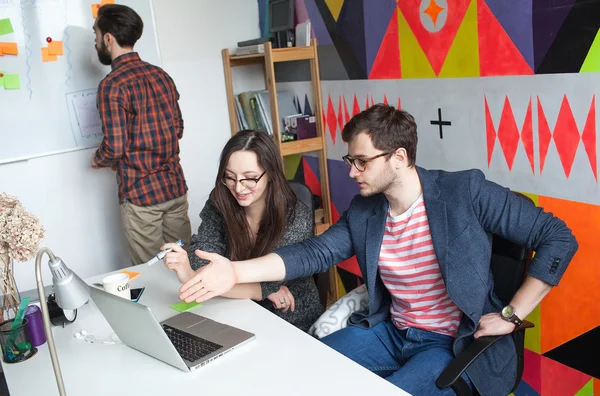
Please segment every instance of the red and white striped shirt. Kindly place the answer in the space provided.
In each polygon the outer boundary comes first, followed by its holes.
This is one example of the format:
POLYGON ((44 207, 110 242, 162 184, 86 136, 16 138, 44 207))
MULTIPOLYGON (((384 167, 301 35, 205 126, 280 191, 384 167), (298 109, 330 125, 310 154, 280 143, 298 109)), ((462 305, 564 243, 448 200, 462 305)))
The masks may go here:
POLYGON ((396 327, 401 328, 413 327, 447 335, 456 336, 462 313, 450 298, 443 280, 432 242, 424 201, 421 195, 405 213, 393 217, 389 211, 378 263, 380 275, 384 284, 392 296, 391 313, 392 320, 396 327))

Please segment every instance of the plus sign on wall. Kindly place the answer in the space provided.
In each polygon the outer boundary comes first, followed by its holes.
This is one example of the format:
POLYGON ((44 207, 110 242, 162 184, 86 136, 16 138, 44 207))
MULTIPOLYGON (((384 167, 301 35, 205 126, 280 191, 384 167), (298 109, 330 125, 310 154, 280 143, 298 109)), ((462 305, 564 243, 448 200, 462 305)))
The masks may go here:
POLYGON ((430 121, 431 125, 437 125, 439 128, 440 139, 443 139, 443 127, 446 126, 451 126, 451 122, 449 121, 443 121, 442 118, 442 113, 441 108, 438 108, 438 119, 436 120, 432 120, 430 121))

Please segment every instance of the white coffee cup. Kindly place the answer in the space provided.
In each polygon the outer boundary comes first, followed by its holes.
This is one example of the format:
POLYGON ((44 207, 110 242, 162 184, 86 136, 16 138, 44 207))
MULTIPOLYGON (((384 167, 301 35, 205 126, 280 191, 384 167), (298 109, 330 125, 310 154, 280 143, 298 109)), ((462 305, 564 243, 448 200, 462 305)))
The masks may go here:
POLYGON ((124 298, 129 300, 131 299, 130 280, 130 276, 127 274, 121 273, 110 275, 102 279, 103 288, 107 292, 124 298))

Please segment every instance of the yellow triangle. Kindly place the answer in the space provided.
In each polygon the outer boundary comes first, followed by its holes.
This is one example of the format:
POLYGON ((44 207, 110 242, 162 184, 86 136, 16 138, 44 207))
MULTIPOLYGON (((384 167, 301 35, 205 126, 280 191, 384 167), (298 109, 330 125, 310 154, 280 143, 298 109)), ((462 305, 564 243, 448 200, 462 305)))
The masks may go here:
POLYGON ((477 9, 476 0, 471 0, 471 3, 458 30, 452 45, 445 60, 438 77, 450 78, 465 77, 480 77, 478 46, 477 9))
POLYGON ((302 155, 298 154, 294 154, 296 155, 291 155, 285 156, 283 160, 284 164, 284 172, 288 180, 293 180, 302 159, 302 155))
POLYGON ((520 191, 521 194, 525 195, 531 199, 535 205, 535 206, 539 206, 539 196, 536 194, 529 193, 520 191))
POLYGON ((524 319, 533 323, 536 327, 528 329, 525 333, 525 339, 524 344, 525 348, 529 350, 538 354, 541 354, 541 330, 540 325, 541 321, 540 304, 524 319))
POLYGON ((403 15, 399 7, 397 8, 398 16, 398 23, 399 41, 400 55, 402 78, 435 78, 436 76, 431 65, 403 15))
POLYGON ((599 30, 590 48, 582 66, 579 72, 600 72, 600 30, 599 30))
POLYGON ((573 396, 593 396, 594 394, 594 388, 593 379, 592 379, 573 396))
POLYGON ((337 21, 343 5, 344 1, 345 0, 325 0, 326 3, 335 20, 337 21))

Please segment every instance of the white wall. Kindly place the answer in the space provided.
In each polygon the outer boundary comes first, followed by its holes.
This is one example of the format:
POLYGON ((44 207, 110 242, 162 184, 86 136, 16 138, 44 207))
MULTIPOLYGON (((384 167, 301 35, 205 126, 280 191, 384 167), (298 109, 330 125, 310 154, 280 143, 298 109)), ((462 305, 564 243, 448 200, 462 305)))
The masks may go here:
MULTIPOLYGON (((198 215, 214 182, 220 152, 230 133, 221 55, 222 47, 235 47, 237 42, 259 36, 257 1, 251 0, 153 0, 163 67, 174 79, 181 95, 180 103, 185 123, 184 137, 181 142, 181 158, 189 189, 190 215, 193 231, 200 225, 198 215)), ((88 161, 95 150, 85 150, 9 164, 0 165, 0 192, 6 192, 21 199, 28 210, 38 216, 46 229, 46 237, 42 245, 49 247, 83 278, 129 266, 121 227, 115 176, 111 170, 91 170, 88 161)), ((35 288, 34 260, 26 263, 15 263, 15 277, 20 291, 35 288)), ((236 83, 239 90, 259 88, 265 85, 260 69, 243 71, 244 81, 237 74, 236 83)), ((51 283, 51 275, 44 263, 44 280, 47 285, 51 283)))

